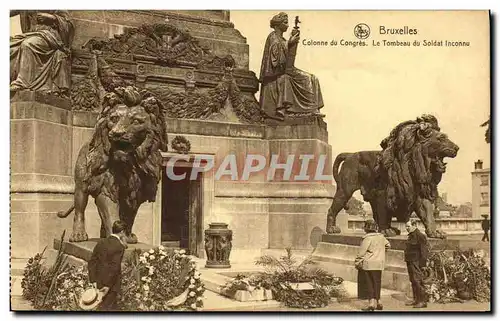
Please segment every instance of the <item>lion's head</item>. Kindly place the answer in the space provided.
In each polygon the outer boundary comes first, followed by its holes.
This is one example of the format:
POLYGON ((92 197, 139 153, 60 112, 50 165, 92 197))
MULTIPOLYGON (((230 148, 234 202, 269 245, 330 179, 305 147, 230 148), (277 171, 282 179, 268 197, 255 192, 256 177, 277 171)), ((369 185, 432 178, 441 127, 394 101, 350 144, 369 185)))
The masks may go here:
POLYGON ((154 201, 156 193, 156 185, 159 180, 161 157, 160 150, 167 151, 166 125, 161 104, 156 98, 146 91, 141 92, 135 87, 129 86, 115 88, 113 92, 107 93, 103 100, 103 108, 98 117, 93 136, 89 146, 89 152, 87 161, 88 167, 86 180, 90 183, 91 188, 99 188, 103 181, 97 177, 112 168, 118 171, 125 172, 139 176, 144 180, 141 193, 145 196, 145 200, 154 201))
POLYGON ((388 206, 392 209, 396 209, 398 203, 412 204, 416 196, 434 200, 437 195, 437 187, 446 168, 445 157, 454 158, 457 154, 459 147, 449 139, 447 135, 441 132, 437 123, 419 120, 412 122, 408 122, 392 134, 386 142, 386 147, 382 152, 379 167, 382 171, 387 183, 387 196, 388 206))

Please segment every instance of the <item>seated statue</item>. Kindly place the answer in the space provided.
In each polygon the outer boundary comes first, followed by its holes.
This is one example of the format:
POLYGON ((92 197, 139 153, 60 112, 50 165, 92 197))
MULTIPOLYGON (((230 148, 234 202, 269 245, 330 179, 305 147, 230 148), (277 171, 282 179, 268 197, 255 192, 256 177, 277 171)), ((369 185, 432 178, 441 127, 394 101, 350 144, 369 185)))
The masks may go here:
POLYGON ((15 92, 21 90, 36 90, 63 96, 68 96, 70 86, 71 74, 70 47, 73 39, 74 27, 72 23, 68 18, 67 12, 63 11, 47 11, 31 13, 36 19, 36 24, 29 31, 22 34, 10 38, 10 91, 15 92))
POLYGON ((296 25, 288 41, 283 37, 283 33, 288 29, 288 15, 282 12, 273 17, 270 22, 270 27, 274 29, 267 38, 264 49, 259 81, 261 82, 260 99, 260 104, 262 109, 266 116, 273 118, 283 119, 285 114, 306 115, 315 114, 320 115, 318 110, 324 106, 322 95, 318 79, 313 75, 299 69, 294 66, 294 60, 298 42, 300 38, 300 33, 297 26, 298 18, 296 21, 296 25))

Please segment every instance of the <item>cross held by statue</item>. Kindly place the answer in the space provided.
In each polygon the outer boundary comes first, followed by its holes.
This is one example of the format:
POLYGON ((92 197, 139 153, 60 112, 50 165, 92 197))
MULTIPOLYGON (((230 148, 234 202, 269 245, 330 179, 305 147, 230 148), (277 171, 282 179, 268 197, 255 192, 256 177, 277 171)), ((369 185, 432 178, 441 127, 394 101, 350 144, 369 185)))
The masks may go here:
POLYGON ((298 24, 302 22, 299 20, 299 16, 296 16, 295 19, 294 23, 295 23, 294 29, 299 29, 299 28, 298 24))

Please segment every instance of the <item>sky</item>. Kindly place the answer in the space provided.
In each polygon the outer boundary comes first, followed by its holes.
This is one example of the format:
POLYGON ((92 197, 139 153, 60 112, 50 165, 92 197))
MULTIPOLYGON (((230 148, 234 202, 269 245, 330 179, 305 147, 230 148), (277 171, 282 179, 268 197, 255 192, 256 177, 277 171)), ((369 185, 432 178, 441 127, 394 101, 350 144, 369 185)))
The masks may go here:
MULTIPOLYGON (((440 12, 410 11, 405 12, 355 11, 287 11, 290 27, 284 36, 288 39, 296 14, 300 17, 301 41, 297 51, 295 66, 316 76, 319 80, 325 105, 320 112, 325 113, 333 159, 338 153, 378 149, 380 143, 399 122, 415 118, 424 113, 433 114, 438 118, 441 129, 460 147, 457 158, 447 160, 447 170, 439 186, 439 193, 446 193, 449 204, 459 204, 472 201, 471 172, 477 159, 483 159, 485 168, 490 166, 490 146, 484 139, 485 128, 479 126, 488 119, 490 111, 489 21, 487 11, 440 12), (353 32, 354 26, 362 22, 370 26, 371 33, 367 41, 368 47, 328 46, 309 46, 302 44, 302 40, 338 41, 342 39, 350 41, 357 40, 353 32), (470 47, 437 47, 423 46, 423 40, 469 41, 470 47), (372 41, 421 41, 421 47, 372 47, 372 41), (417 29, 417 35, 379 35, 380 25, 389 28, 400 28, 417 29)), ((269 21, 279 11, 231 11, 230 18, 236 27, 247 40, 249 47, 250 70, 259 73, 265 39, 270 32, 269 21)))
MULTIPOLYGON (((291 25, 285 36, 289 36, 296 14, 300 17, 301 40, 298 49, 295 66, 314 75, 319 79, 325 106, 321 109, 327 123, 333 160, 338 153, 378 149, 381 140, 386 137, 392 128, 402 121, 415 118, 424 113, 433 114, 438 118, 441 129, 461 148, 456 158, 447 160, 447 170, 439 187, 440 193, 447 193, 448 203, 461 204, 472 200, 471 174, 476 160, 483 159, 485 168, 490 166, 490 146, 484 140, 485 129, 479 126, 488 118, 490 111, 489 25, 487 12, 481 11, 442 12, 416 11, 399 12, 365 11, 287 11, 291 25), (362 22, 370 26, 371 34, 366 41, 367 47, 333 46, 309 46, 302 44, 302 40, 327 41, 338 40, 356 41, 353 31, 355 25, 362 22), (440 40, 471 42, 469 47, 398 47, 372 46, 374 40, 383 44, 383 40, 391 41, 440 40), (417 35, 379 35, 379 29, 382 25, 388 28, 400 28, 417 29, 417 35)), ((270 31, 269 20, 279 11, 241 11, 233 10, 230 14, 231 21, 246 39, 249 46, 249 68, 258 75, 265 40, 270 31)), ((19 26, 13 18, 11 25, 11 34, 21 33, 19 26)))

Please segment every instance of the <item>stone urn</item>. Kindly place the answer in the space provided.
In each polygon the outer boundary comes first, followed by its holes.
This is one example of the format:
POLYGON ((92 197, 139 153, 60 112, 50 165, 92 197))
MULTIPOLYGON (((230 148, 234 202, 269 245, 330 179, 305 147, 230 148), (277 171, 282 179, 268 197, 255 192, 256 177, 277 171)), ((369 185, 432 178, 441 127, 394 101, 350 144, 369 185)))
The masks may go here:
POLYGON ((209 229, 205 230, 205 248, 207 259, 205 267, 210 268, 231 268, 229 258, 232 246, 232 230, 228 230, 228 224, 224 223, 209 223, 209 229))

